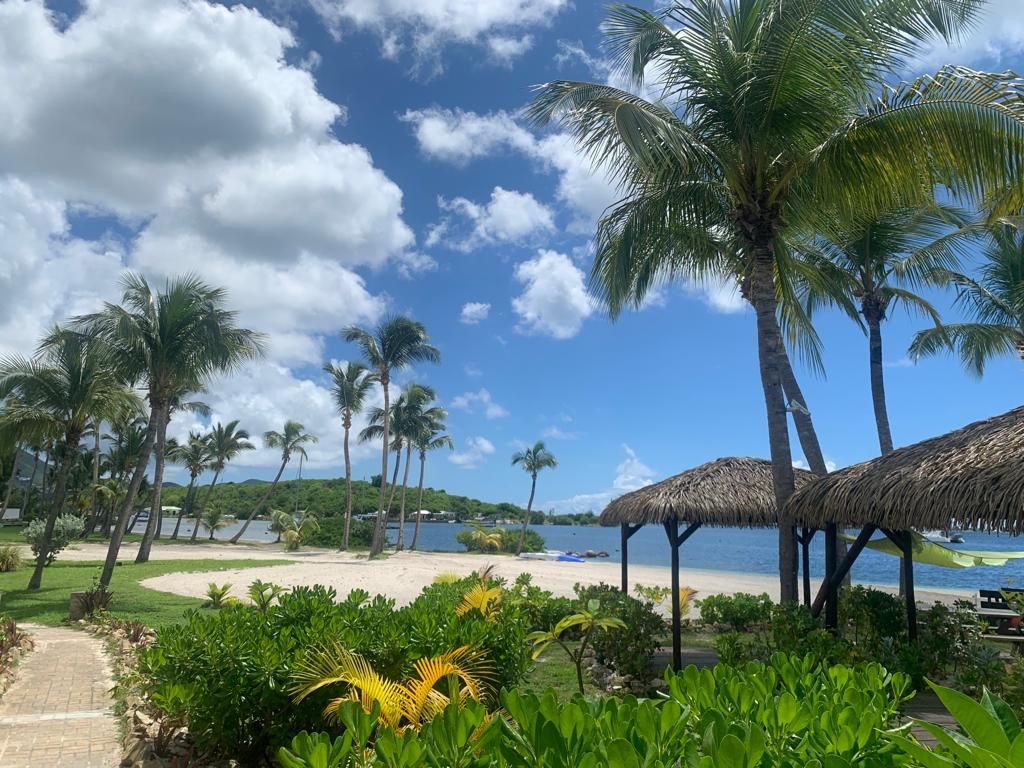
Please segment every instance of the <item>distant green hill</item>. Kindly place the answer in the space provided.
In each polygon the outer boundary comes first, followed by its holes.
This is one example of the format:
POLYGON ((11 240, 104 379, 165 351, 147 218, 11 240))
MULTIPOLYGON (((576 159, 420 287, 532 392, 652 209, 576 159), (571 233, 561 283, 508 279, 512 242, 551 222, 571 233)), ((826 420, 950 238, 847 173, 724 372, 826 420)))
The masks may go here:
MULTIPOLYGON (((343 513, 345 506, 345 479, 304 479, 279 482, 268 507, 284 509, 311 509, 325 517, 343 513)), ((423 508, 432 512, 445 511, 454 513, 460 520, 471 519, 479 516, 521 519, 525 509, 506 503, 495 504, 462 496, 452 495, 442 490, 424 488, 423 508)), ((218 483, 214 493, 213 505, 229 514, 244 515, 252 509, 266 491, 268 483, 264 481, 247 480, 239 483, 218 483)), ((360 514, 375 512, 377 508, 379 489, 364 481, 353 481, 353 513, 360 514)), ((165 488, 163 503, 172 506, 182 506, 186 487, 165 488)), ((406 509, 414 512, 416 505, 416 486, 408 490, 406 509)), ((199 499, 203 499, 207 486, 200 486, 199 499)), ((398 510, 398 497, 392 508, 398 510)))

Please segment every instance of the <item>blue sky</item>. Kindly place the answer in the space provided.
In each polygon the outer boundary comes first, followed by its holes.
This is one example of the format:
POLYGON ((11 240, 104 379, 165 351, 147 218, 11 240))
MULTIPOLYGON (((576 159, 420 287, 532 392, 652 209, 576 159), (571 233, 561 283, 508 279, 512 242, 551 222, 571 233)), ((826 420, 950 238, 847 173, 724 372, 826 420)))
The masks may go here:
MULTIPOLYGON (((269 359, 213 385, 205 397, 219 419, 239 418, 255 435, 295 417, 321 437, 305 475, 336 477, 340 466, 340 423, 333 415, 320 364, 353 355, 336 335, 348 323, 370 324, 390 311, 421 319, 444 354, 441 366, 420 366, 401 377, 431 384, 448 410, 456 452, 431 456, 427 483, 484 499, 525 502, 529 481, 508 459, 520 444, 544 438, 561 465, 543 477, 538 498, 543 509, 596 510, 612 495, 723 455, 767 455, 765 420, 756 363, 753 319, 726 287, 668 286, 649 306, 611 323, 585 287, 591 226, 614 192, 557 131, 535 132, 516 117, 534 84, 554 78, 609 79, 599 44, 600 3, 539 0, 275 0, 242 6, 167 0, 0 0, 0 228, 9 252, 0 271, 0 352, 28 352, 48 324, 116 296, 117 273, 134 268, 158 280, 189 269, 228 289, 246 324, 270 335, 269 359)), ((884 328, 891 421, 897 445, 912 442, 1021 404, 1022 363, 1012 358, 995 363, 980 382, 946 358, 909 365, 903 353, 922 321, 897 312, 884 328)), ((866 339, 847 318, 825 314, 817 322, 826 347, 827 380, 801 373, 826 456, 839 467, 877 453, 868 389, 866 339)), ((998 0, 975 34, 958 51, 936 51, 916 65, 923 71, 947 61, 995 69, 1024 69, 1024 24, 1016 0, 998 0)), ((228 473, 231 479, 272 475, 276 456, 261 449, 246 456, 228 473)), ((369 446, 357 449, 356 477, 369 476, 379 459, 369 446)), ((945 316, 956 317, 948 296, 934 296, 945 316)), ((205 425, 182 420, 171 424, 176 434, 205 425)))

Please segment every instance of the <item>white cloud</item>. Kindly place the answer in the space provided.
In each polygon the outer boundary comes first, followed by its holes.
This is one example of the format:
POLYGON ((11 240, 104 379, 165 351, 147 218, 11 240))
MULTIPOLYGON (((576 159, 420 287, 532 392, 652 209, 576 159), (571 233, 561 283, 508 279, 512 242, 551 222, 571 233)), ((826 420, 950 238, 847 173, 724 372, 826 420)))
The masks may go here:
POLYGON ((464 365, 464 373, 468 376, 472 378, 477 378, 483 375, 483 371, 481 370, 479 366, 474 363, 468 363, 464 365))
MULTIPOLYGON (((749 309, 749 303, 740 295, 739 287, 735 280, 720 277, 699 281, 687 281, 683 284, 687 292, 700 298, 715 311, 726 314, 733 314, 743 312, 749 309)), ((661 301, 665 300, 660 296, 661 301)))
POLYGON ((571 498, 549 502, 543 506, 559 513, 581 513, 589 511, 599 513, 612 500, 625 493, 650 485, 657 476, 656 472, 641 461, 629 445, 623 444, 625 459, 617 466, 611 488, 603 491, 577 494, 571 498))
POLYGON ((575 440, 580 438, 579 433, 575 432, 566 431, 556 425, 550 425, 542 431, 542 435, 545 439, 562 440, 575 440))
MULTIPOLYGON (((793 467, 798 469, 809 470, 810 468, 806 460, 801 458, 793 461, 792 462, 793 467)), ((834 461, 826 457, 825 460, 826 471, 831 473, 838 469, 838 464, 834 461)))
POLYGON ((491 393, 486 388, 482 388, 477 392, 468 392, 455 397, 450 405, 454 409, 463 410, 475 414, 479 409, 487 419, 497 419, 509 416, 509 412, 502 406, 493 401, 491 393))
POLYGON ((966 35, 960 43, 948 47, 944 44, 935 46, 917 62, 920 68, 929 69, 952 63, 964 64, 1004 70, 1012 58, 1024 52, 1024 16, 1020 0, 990 0, 983 9, 978 25, 966 35))
POLYGON ((495 62, 509 67, 514 60, 526 53, 533 46, 533 37, 527 34, 519 37, 509 36, 491 36, 487 42, 491 57, 495 62))
POLYGON ((385 53, 394 58, 405 45, 410 45, 419 63, 427 62, 439 69, 440 50, 448 43, 485 44, 494 56, 495 50, 508 52, 510 48, 528 48, 522 37, 514 34, 524 29, 547 26, 559 12, 570 6, 570 0, 310 0, 310 4, 324 20, 333 34, 339 37, 351 28, 365 28, 380 35, 385 53))
POLYGON ((470 302, 463 305, 460 312, 460 322, 467 325, 475 325, 487 319, 491 308, 490 303, 470 302))
POLYGON ((517 329, 522 333, 544 335, 559 339, 570 339, 578 333, 584 320, 595 312, 596 302, 586 290, 583 273, 568 256, 550 250, 540 250, 536 258, 522 262, 515 267, 515 277, 523 286, 522 293, 512 300, 512 307, 520 319, 517 329))
POLYGON ((467 438, 465 450, 457 450, 451 453, 448 458, 450 462, 463 469, 474 469, 480 466, 485 462, 487 457, 495 452, 495 447, 489 440, 481 436, 467 438))
POLYGON ((538 202, 532 194, 509 190, 498 186, 493 189, 489 202, 480 205, 461 196, 450 200, 439 198, 439 207, 450 215, 432 228, 426 242, 428 247, 442 242, 457 250, 468 252, 480 246, 498 242, 507 243, 521 243, 538 234, 554 230, 554 215, 550 208, 538 202), (461 220, 469 225, 469 232, 462 232, 461 220))

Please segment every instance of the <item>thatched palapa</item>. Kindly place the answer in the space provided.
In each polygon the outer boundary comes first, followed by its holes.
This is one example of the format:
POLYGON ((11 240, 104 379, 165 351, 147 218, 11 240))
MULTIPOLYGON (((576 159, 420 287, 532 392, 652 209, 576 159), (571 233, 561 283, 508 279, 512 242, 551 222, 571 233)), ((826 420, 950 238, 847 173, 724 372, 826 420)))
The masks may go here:
POLYGON ((786 513, 818 528, 828 522, 851 526, 873 525, 891 530, 965 528, 1007 532, 1015 535, 1024 532, 1024 407, 897 450, 885 456, 838 471, 801 488, 787 503, 786 513))
MULTIPOLYGON (((626 494, 612 501, 600 515, 601 524, 661 524, 672 519, 710 526, 733 527, 777 527, 778 517, 770 460, 742 457, 726 457, 704 464, 657 483, 626 494)), ((806 470, 795 469, 797 489, 806 486, 816 475, 806 470)))

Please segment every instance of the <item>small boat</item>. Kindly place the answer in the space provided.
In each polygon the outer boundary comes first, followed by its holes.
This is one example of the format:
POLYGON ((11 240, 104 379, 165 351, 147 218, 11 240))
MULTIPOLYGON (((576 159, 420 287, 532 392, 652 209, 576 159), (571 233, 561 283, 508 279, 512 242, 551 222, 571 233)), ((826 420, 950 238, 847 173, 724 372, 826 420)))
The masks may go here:
POLYGON ((518 554, 521 559, 570 562, 574 562, 579 563, 584 562, 583 558, 560 551, 554 550, 547 550, 542 552, 525 552, 518 554))
POLYGON ((934 543, 947 544, 947 543, 960 544, 965 543, 964 537, 959 532, 944 530, 930 530, 920 532, 924 538, 934 543))

